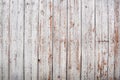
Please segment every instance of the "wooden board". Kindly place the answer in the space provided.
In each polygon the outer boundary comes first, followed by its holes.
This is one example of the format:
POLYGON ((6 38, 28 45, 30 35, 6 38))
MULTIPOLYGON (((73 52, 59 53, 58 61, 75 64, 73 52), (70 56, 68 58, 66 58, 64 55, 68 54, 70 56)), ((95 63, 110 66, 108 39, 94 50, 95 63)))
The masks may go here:
POLYGON ((53 5, 54 5, 53 9, 54 7, 53 12, 54 10, 53 15, 54 20, 53 27, 53 80, 66 80, 67 76, 66 75, 66 68, 67 70, 66 63, 67 47, 67 1, 63 0, 64 1, 60 0, 54 0, 53 5))
POLYGON ((67 70, 67 75, 68 73, 67 78, 69 80, 78 80, 80 79, 81 65, 80 66, 81 62, 81 50, 82 52, 81 47, 81 40, 82 36, 81 34, 82 30, 81 21, 81 0, 68 0, 68 55, 67 70))
POLYGON ((39 18, 38 13, 38 0, 25 0, 25 36, 24 34, 25 38, 25 41, 24 46, 25 44, 24 51, 24 59, 25 57, 24 62, 24 69, 25 67, 24 71, 25 69, 24 74, 25 74, 24 77, 25 75, 24 79, 27 80, 37 80, 37 60, 38 62, 37 57, 37 44, 38 46, 37 37, 38 37, 37 33, 38 29, 37 31, 38 27, 38 16, 39 18))
POLYGON ((120 58, 120 53, 119 55, 120 51, 120 35, 119 37, 120 32, 120 28, 119 25, 120 27, 119 21, 120 23, 120 11, 119 13, 120 9, 120 1, 119 0, 115 0, 114 3, 114 15, 115 13, 114 18, 115 16, 114 21, 115 21, 114 24, 114 39, 113 37, 114 43, 114 50, 113 48, 114 52, 114 78, 115 80, 119 80, 120 78, 120 73, 119 75, 120 71, 120 62, 119 64, 120 58))
POLYGON ((23 9, 24 11, 24 7, 23 4, 24 6, 23 0, 11 0, 10 3, 10 80, 23 80, 23 32, 24 24, 23 26, 24 20, 24 14, 23 9))
POLYGON ((96 72, 95 70, 96 74, 95 79, 102 80, 107 80, 108 76, 108 67, 107 69, 108 65, 108 55, 109 49, 108 51, 109 47, 108 49, 109 45, 108 46, 109 41, 109 34, 108 29, 109 31, 108 27, 109 29, 108 22, 108 1, 106 0, 96 0, 96 60, 95 58, 96 62, 95 64, 96 66, 96 72))
POLYGON ((82 74, 81 80, 94 80, 94 68, 95 70, 94 65, 94 61, 95 57, 94 59, 95 53, 95 28, 94 23, 95 25, 94 18, 95 20, 94 16, 95 18, 94 14, 95 16, 94 4, 94 0, 82 0, 82 65, 81 63, 82 67, 82 71, 81 74, 82 72, 81 76, 82 74))
POLYGON ((0 0, 0 80, 2 80, 2 0, 0 0))
POLYGON ((39 39, 38 37, 39 43, 39 47, 38 54, 39 58, 38 62, 40 63, 38 63, 39 67, 38 65, 39 69, 38 67, 39 71, 38 74, 39 74, 38 76, 39 80, 52 80, 52 73, 53 75, 52 70, 52 55, 53 57, 52 52, 52 42, 53 44, 52 40, 53 42, 52 34, 53 18, 53 11, 52 0, 40 0, 39 3, 39 30, 38 28, 39 34, 39 39))
POLYGON ((2 54, 1 52, 2 59, 1 57, 2 61, 2 73, 1 76, 2 74, 2 79, 5 80, 9 80, 10 78, 10 36, 11 38, 10 33, 10 6, 9 2, 11 2, 9 0, 6 0, 2 1, 2 20, 1 18, 2 22, 1 25, 2 23, 2 54))
POLYGON ((114 18, 114 2, 115 1, 112 0, 108 1, 108 22, 109 30, 108 28, 109 34, 109 48, 108 61, 108 80, 114 80, 114 39, 113 41, 114 37, 114 21, 115 23, 114 18))

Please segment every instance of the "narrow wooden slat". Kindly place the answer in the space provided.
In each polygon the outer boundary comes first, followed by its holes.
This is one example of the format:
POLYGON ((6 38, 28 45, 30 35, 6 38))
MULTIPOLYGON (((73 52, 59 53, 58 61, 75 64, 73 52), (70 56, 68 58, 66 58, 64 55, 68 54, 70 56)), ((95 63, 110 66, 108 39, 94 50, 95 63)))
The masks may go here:
POLYGON ((68 68, 67 70, 68 74, 67 76, 68 78, 66 79, 71 80, 80 80, 80 73, 81 69, 80 71, 81 57, 80 59, 81 55, 81 0, 68 0, 68 66, 67 64, 68 68))
POLYGON ((114 0, 114 15, 115 13, 114 18, 115 16, 114 21, 115 21, 114 24, 114 41, 113 39, 114 43, 114 80, 119 80, 120 78, 120 73, 119 75, 120 71, 120 62, 119 64, 120 58, 120 53, 119 55, 120 51, 120 41, 119 43, 120 39, 120 35, 119 37, 120 33, 120 1, 118 0, 114 0))
POLYGON ((95 44, 95 28, 94 23, 95 25, 94 20, 94 13, 95 15, 94 11, 95 13, 94 8, 94 0, 82 0, 82 76, 81 80, 94 80, 94 60, 95 44))
POLYGON ((108 14, 109 12, 108 17, 109 21, 108 19, 109 22, 108 24, 109 26, 109 50, 108 63, 108 80, 114 80, 114 1, 112 0, 108 0, 108 12, 109 10, 108 14))
POLYGON ((3 3, 2 5, 2 0, 0 0, 0 80, 2 80, 2 9, 3 3))
MULTIPOLYGON (((60 68, 60 79, 58 75, 58 78, 61 80, 66 80, 67 75, 66 74, 66 68, 67 68, 66 64, 67 50, 67 0, 61 0, 60 3, 60 27, 59 25, 60 29, 59 32, 60 30, 59 37, 60 35, 59 40, 59 51, 60 51, 59 55, 60 63, 59 62, 60 66, 59 64, 60 68)), ((53 49, 54 51, 54 47, 53 45, 53 49)), ((57 53, 56 51, 54 54, 57 53)), ((54 13, 56 13, 55 10, 54 13)), ((56 27, 55 25, 54 28, 56 27)), ((55 57, 54 55, 53 58, 55 57)), ((56 34, 55 32, 54 34, 56 34)))
POLYGON ((10 77, 10 15, 9 10, 10 12, 9 6, 10 8, 9 0, 5 0, 3 1, 2 2, 3 5, 2 10, 2 17, 3 15, 2 20, 2 26, 3 30, 2 28, 3 32, 3 44, 2 47, 3 45, 2 52, 2 79, 4 80, 8 80, 10 77))
POLYGON ((61 35, 60 31, 60 27, 63 27, 61 26, 60 25, 60 0, 54 0, 53 4, 54 2, 54 17, 53 15, 54 19, 54 28, 53 32, 54 30, 53 43, 54 41, 53 46, 53 78, 54 80, 58 79, 59 80, 60 77, 63 77, 60 75, 60 71, 61 67, 60 66, 61 62, 60 58, 61 54, 60 46, 61 48, 60 43, 60 33, 61 35))
POLYGON ((53 5, 52 0, 40 0, 39 3, 39 60, 38 58, 39 64, 39 80, 52 80, 52 24, 53 26, 52 22, 53 24, 52 18, 53 16, 52 15, 53 11, 52 13, 53 8, 52 3, 53 5))
POLYGON ((37 70, 38 72, 37 67, 37 60, 38 62, 37 57, 37 53, 38 55, 37 51, 37 47, 38 43, 37 38, 38 40, 37 36, 38 37, 37 33, 38 29, 38 25, 39 27, 38 22, 39 20, 38 19, 39 15, 38 17, 38 6, 39 2, 38 4, 39 0, 32 0, 31 6, 32 4, 32 10, 31 15, 32 13, 31 17, 31 21, 32 31, 32 80, 37 80, 37 70))
POLYGON ((37 80, 37 44, 38 46, 37 42, 38 44, 37 40, 38 34, 37 36, 38 22, 38 0, 25 0, 25 45, 24 43, 25 47, 25 65, 24 63, 25 67, 25 80, 37 80))
POLYGON ((53 15, 54 20, 53 35, 54 33, 53 38, 53 80, 66 80, 66 56, 67 52, 66 54, 67 44, 67 1, 65 0, 54 0, 54 17, 53 15))
POLYGON ((31 11, 32 13, 31 9, 32 5, 31 7, 31 0, 25 0, 25 45, 24 43, 25 47, 25 50, 24 48, 25 52, 24 54, 25 60, 24 64, 25 62, 24 66, 25 64, 25 70, 24 68, 25 72, 25 80, 32 80, 32 62, 31 64, 32 60, 32 29, 31 22, 32 24, 31 19, 31 11))
POLYGON ((109 38, 108 31, 108 14, 107 9, 108 9, 107 5, 108 7, 107 3, 108 4, 107 0, 96 0, 96 56, 95 61, 96 59, 96 65, 95 63, 96 67, 96 71, 95 75, 96 73, 95 79, 98 80, 96 79, 101 80, 107 80, 108 76, 108 47, 109 47, 108 45, 109 41, 108 36, 109 38))
POLYGON ((25 69, 25 80, 32 80, 32 62, 31 64, 32 60, 32 27, 31 22, 32 24, 31 18, 32 14, 31 16, 32 9, 31 11, 32 8, 31 4, 31 0, 25 0, 25 42, 24 46, 25 44, 25 49, 23 50, 25 50, 24 54, 25 60, 24 64, 25 63, 24 65, 25 67, 24 71, 25 69))
POLYGON ((23 0, 11 0, 10 3, 10 30, 11 38, 11 42, 10 46, 11 44, 10 55, 10 63, 11 61, 10 66, 11 64, 10 69, 10 80, 23 80, 23 26, 24 28, 23 24, 23 20, 24 22, 23 17, 23 6, 24 8, 23 4, 23 0))

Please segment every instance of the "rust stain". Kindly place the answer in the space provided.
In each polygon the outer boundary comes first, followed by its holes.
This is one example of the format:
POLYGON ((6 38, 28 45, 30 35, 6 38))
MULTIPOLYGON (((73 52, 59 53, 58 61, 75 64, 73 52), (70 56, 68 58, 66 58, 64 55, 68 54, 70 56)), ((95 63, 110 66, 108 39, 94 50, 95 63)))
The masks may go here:
POLYGON ((76 57, 77 61, 77 70, 80 70, 80 66, 79 55, 79 40, 77 40, 76 46, 77 44, 77 48, 76 51, 77 49, 76 55, 77 53, 76 57))
POLYGON ((118 46, 119 38, 118 27, 116 27, 115 30, 115 45, 114 50, 115 54, 118 54, 118 46))
POLYGON ((107 65, 106 61, 104 59, 102 63, 104 64, 102 65, 107 65))
POLYGON ((50 75, 49 73, 48 80, 50 80, 50 75))
POLYGON ((48 58, 48 63, 51 63, 52 58, 52 54, 50 54, 48 58))
POLYGON ((102 68, 100 64, 98 62, 98 71, 102 71, 102 68))
POLYGON ((71 21, 70 22, 70 28, 73 28, 75 24, 71 21))
MULTIPOLYGON (((69 45, 69 48, 68 48, 69 49, 69 69, 71 69, 71 49, 70 48, 71 46, 69 45)), ((69 43, 70 44, 70 43, 69 43)))
POLYGON ((52 16, 49 17, 50 25, 50 30, 52 33, 52 16))
POLYGON ((49 7, 51 13, 52 11, 52 4, 53 3, 49 2, 49 7))

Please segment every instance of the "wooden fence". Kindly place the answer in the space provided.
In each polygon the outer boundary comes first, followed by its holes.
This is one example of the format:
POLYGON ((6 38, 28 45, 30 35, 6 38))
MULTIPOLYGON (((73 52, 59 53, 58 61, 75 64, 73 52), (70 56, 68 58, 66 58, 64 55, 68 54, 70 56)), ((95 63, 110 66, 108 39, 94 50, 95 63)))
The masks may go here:
POLYGON ((120 0, 0 0, 0 80, 120 80, 120 22, 120 0))

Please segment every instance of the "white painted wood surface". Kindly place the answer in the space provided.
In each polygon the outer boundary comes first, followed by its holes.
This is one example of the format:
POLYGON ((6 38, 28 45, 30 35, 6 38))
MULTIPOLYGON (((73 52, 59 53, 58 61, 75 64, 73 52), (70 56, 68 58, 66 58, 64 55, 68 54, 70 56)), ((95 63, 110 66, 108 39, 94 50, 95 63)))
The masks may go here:
POLYGON ((24 5, 23 0, 10 0, 10 80, 23 80, 23 76, 22 78, 23 74, 23 34, 24 24, 23 26, 24 20, 24 14, 23 9, 24 11, 24 5))
POLYGON ((53 80, 66 80, 67 76, 66 75, 66 68, 67 70, 66 64, 67 62, 66 61, 67 57, 66 59, 67 51, 67 1, 63 0, 54 0, 53 5, 54 5, 53 8, 53 80))
POLYGON ((81 23, 81 0, 68 0, 68 55, 67 74, 68 74, 67 77, 68 80, 79 80, 80 78, 80 71, 81 67, 80 69, 81 65, 80 65, 81 63, 81 50, 82 52, 81 47, 81 35, 82 37, 81 32, 82 31, 81 28, 82 30, 81 23))
POLYGON ((82 75, 81 80, 94 80, 94 68, 95 70, 94 65, 94 61, 95 57, 94 59, 95 53, 95 25, 94 25, 95 23, 94 18, 95 20, 94 16, 95 18, 94 14, 95 16, 95 12, 94 8, 95 10, 94 6, 95 8, 94 4, 94 0, 82 0, 82 75))
POLYGON ((0 80, 120 80, 120 40, 120 0, 0 0, 0 80))

